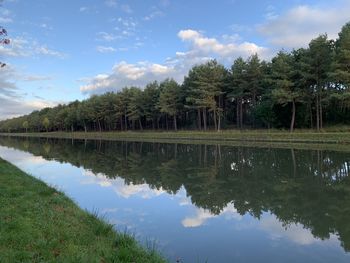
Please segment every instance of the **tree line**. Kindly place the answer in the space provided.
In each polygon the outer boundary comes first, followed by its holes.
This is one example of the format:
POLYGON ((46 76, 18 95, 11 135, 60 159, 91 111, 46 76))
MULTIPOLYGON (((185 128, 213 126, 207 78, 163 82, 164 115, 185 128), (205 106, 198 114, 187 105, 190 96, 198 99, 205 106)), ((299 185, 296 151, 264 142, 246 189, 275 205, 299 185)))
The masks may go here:
POLYGON ((343 26, 337 40, 330 40, 325 33, 312 40, 306 48, 295 49, 289 52, 282 50, 270 61, 261 60, 256 53, 247 59, 237 58, 229 69, 214 60, 192 67, 181 85, 172 79, 167 79, 159 83, 155 81, 150 83, 143 89, 136 87, 126 87, 117 92, 109 92, 102 95, 93 95, 89 99, 32 112, 31 114, 0 122, 0 131, 9 132, 76 131, 100 131, 157 129, 161 130, 178 129, 220 130, 224 128, 289 128, 291 132, 297 127, 315 129, 319 132, 325 125, 344 124, 350 123, 350 22, 343 26))

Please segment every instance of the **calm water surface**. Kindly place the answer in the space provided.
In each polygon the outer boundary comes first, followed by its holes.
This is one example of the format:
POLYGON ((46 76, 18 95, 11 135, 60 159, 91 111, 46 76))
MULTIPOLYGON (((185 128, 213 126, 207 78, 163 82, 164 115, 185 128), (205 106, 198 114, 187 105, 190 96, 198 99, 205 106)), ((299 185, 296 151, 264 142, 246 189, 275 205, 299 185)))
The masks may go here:
POLYGON ((145 245, 155 244, 171 262, 254 262, 350 262, 350 153, 287 149, 268 149, 240 147, 128 142, 116 142, 46 139, 25 139, 0 137, 0 157, 6 159, 25 171, 65 192, 82 208, 104 215, 118 230, 131 232, 145 245))

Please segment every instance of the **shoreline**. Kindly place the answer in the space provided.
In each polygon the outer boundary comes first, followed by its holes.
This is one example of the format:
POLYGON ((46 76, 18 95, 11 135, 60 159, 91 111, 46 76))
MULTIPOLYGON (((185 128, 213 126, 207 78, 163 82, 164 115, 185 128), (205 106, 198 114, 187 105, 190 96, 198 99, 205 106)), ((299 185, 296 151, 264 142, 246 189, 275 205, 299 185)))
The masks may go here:
POLYGON ((345 151, 350 151, 350 132, 328 132, 318 133, 311 131, 298 131, 294 133, 290 133, 286 131, 261 131, 257 130, 251 131, 244 131, 229 130, 220 132, 210 131, 205 132, 193 131, 181 131, 175 132, 141 131, 137 132, 133 131, 121 132, 64 132, 20 133, 0 133, 0 136, 32 138, 72 139, 87 140, 133 141, 140 142, 179 143, 180 144, 201 144, 231 146, 259 147, 307 149, 320 150, 345 151))
POLYGON ((50 262, 148 262, 167 262, 154 250, 148 250, 144 248, 131 236, 125 233, 120 233, 114 230, 113 226, 97 216, 81 209, 69 198, 63 193, 47 185, 43 182, 29 175, 10 163, 0 158, 0 187, 1 193, 0 220, 1 224, 0 233, 0 262, 37 262, 41 261, 50 262))

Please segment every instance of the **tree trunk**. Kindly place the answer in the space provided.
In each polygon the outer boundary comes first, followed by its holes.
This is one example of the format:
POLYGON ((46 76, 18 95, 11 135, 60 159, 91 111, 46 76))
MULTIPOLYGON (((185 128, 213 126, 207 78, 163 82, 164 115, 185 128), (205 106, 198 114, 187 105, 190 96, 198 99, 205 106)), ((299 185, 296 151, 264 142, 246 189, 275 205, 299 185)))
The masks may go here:
POLYGON ((292 133, 294 130, 295 119, 296 109, 296 104, 294 99, 293 98, 292 105, 292 115, 290 127, 290 132, 292 133))
POLYGON ((168 118, 167 114, 165 115, 166 121, 166 129, 168 132, 169 129, 168 118))
POLYGON ((310 128, 313 129, 313 118, 312 105, 312 101, 310 104, 310 128))
POLYGON ((240 104, 239 106, 240 99, 237 99, 236 108, 236 124, 237 128, 240 128, 240 114, 239 112, 240 108, 240 104))
POLYGON ((217 131, 220 131, 221 129, 221 118, 224 112, 224 106, 223 99, 223 95, 220 95, 219 98, 219 104, 218 119, 218 127, 217 131))
POLYGON ((140 130, 143 130, 142 122, 140 118, 139 121, 140 130))
MULTIPOLYGON (((253 110, 255 111, 257 103, 256 100, 256 95, 257 97, 256 92, 257 91, 253 91, 253 96, 252 100, 253 106, 253 110)), ((252 125, 254 129, 255 127, 255 116, 253 113, 252 118, 252 125)))
POLYGON ((201 122, 201 111, 199 107, 197 110, 197 114, 198 128, 200 131, 202 129, 201 122))
POLYGON ((240 129, 244 128, 243 127, 243 103, 241 98, 240 103, 240 129))
POLYGON ((213 114, 214 122, 215 130, 217 130, 217 116, 216 109, 214 109, 213 114))
POLYGON ((125 132, 126 131, 128 130, 127 117, 125 112, 124 118, 124 122, 125 126, 124 124, 125 128, 125 132))
POLYGON ((177 131, 177 123, 176 114, 173 116, 174 120, 174 130, 177 131))
POLYGON ((98 122, 99 132, 102 132, 102 129, 101 124, 99 119, 98 122))
POLYGON ((203 114, 203 123, 204 131, 208 130, 207 129, 207 117, 206 108, 203 108, 202 112, 203 114))
POLYGON ((123 119, 121 115, 120 118, 120 131, 123 131, 124 127, 123 126, 123 119))
POLYGON ((320 113, 320 129, 323 129, 323 112, 321 98, 320 99, 320 107, 319 105, 320 113))
POLYGON ((319 123, 320 124, 319 108, 319 96, 317 92, 316 97, 316 126, 318 133, 320 129, 319 123))

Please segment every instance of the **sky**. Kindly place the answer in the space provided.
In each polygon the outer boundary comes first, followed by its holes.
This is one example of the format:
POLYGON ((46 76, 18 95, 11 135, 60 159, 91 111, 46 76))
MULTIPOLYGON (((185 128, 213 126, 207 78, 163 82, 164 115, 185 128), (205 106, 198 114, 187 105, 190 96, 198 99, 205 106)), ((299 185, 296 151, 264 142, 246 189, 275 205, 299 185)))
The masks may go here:
POLYGON ((307 46, 310 40, 326 32, 330 38, 336 39, 341 27, 350 20, 350 0, 284 0, 219 0, 213 1, 199 0, 4 0, 0 9, 0 26, 5 27, 12 44, 0 47, 0 60, 8 65, 0 70, 0 120, 29 113, 34 110, 76 100, 83 100, 94 94, 101 94, 108 91, 116 91, 131 85, 143 87, 152 80, 162 81, 169 76, 181 83, 184 77, 192 66, 214 58, 229 68, 238 56, 247 58, 256 52, 262 59, 269 60, 281 49, 288 50, 307 46))

